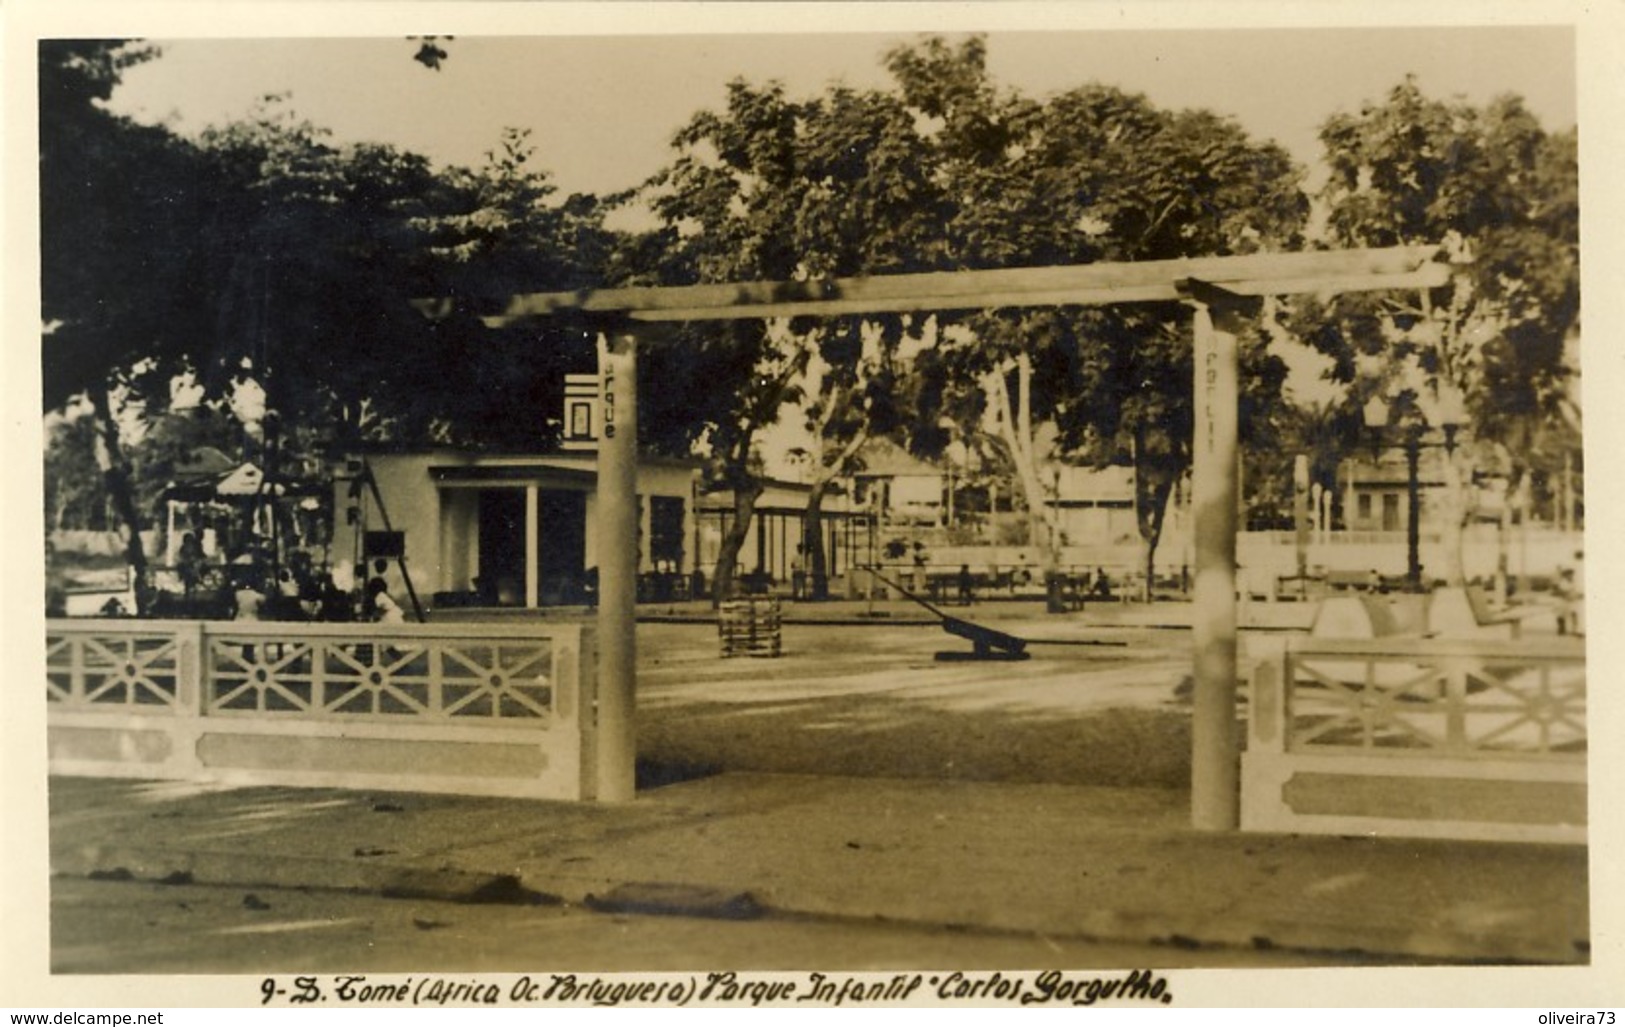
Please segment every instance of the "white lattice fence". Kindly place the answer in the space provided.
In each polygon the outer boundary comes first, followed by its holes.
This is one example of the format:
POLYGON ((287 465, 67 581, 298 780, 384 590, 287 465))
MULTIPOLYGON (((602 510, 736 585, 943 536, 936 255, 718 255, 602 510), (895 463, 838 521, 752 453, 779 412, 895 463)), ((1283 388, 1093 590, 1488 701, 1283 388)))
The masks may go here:
POLYGON ((1242 827, 1255 830, 1579 842, 1586 838, 1586 668, 1582 640, 1503 642, 1386 639, 1373 642, 1298 641, 1257 667, 1250 696, 1248 746, 1242 761, 1242 827))
POLYGON ((473 625, 319 625, 105 620, 49 622, 47 630, 48 728, 53 773, 338 786, 576 799, 592 797, 594 681, 590 631, 576 626, 512 627, 473 625))

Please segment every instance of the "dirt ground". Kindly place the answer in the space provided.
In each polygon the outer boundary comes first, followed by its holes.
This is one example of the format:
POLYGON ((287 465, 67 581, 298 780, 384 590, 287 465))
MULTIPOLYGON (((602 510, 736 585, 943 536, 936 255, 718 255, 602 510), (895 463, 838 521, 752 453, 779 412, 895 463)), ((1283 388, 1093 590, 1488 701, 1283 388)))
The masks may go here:
POLYGON ((1018 662, 938 662, 937 651, 967 651, 970 645, 931 626, 786 624, 779 658, 721 657, 716 626, 705 624, 641 624, 638 630, 639 747, 645 786, 719 770, 1094 785, 1188 786, 1191 708, 1178 689, 1190 671, 1188 632, 1147 630, 1107 632, 1097 638, 1031 646, 1031 659, 1018 662))

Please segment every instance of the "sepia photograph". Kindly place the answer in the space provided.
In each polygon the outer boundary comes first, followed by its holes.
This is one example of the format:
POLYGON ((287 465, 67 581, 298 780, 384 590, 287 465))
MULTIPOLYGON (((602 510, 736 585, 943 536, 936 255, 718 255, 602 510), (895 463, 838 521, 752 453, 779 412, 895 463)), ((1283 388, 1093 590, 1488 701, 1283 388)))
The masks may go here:
POLYGON ((12 1007, 741 1007, 1618 1006, 1617 758, 1589 734, 1618 725, 1616 696, 1588 701, 1588 653, 1609 667, 1606 630, 1588 635, 1588 588, 1608 601, 1610 385, 1593 353, 1614 327, 1605 162, 1620 84, 1599 68, 1618 27, 1575 8, 1506 4, 1422 22, 1406 7, 1041 4, 21 4, 6 13, 6 295, 13 492, 5 624, 24 661, 5 726, 5 898, 12 1007))

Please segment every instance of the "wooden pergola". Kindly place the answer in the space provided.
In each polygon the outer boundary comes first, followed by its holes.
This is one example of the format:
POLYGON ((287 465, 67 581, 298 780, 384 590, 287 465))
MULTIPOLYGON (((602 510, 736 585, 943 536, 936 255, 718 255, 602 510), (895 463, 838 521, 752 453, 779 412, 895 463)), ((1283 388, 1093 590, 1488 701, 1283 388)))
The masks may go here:
MULTIPOLYGON (((900 275, 801 282, 753 282, 515 295, 484 321, 493 327, 546 318, 604 319, 599 337, 600 389, 604 428, 598 463, 601 538, 616 540, 598 553, 600 652, 598 798, 621 802, 634 796, 635 726, 635 612, 637 549, 636 448, 636 356, 638 335, 663 322, 1180 301, 1192 307, 1195 343, 1193 498, 1196 547, 1193 598, 1193 678, 1192 822, 1199 829, 1226 830, 1239 826, 1239 732, 1235 713, 1237 689, 1236 565, 1238 372, 1237 333, 1264 296, 1430 288, 1446 284, 1452 271, 1437 247, 1426 246, 900 275)), ((432 319, 451 314, 451 301, 427 300, 418 305, 432 319)))

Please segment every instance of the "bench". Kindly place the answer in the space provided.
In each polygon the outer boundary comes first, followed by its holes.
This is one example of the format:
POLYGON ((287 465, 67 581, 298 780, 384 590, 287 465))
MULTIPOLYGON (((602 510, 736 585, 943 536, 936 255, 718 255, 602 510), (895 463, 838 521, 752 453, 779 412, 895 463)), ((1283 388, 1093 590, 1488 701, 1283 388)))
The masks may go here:
POLYGON ((1320 597, 1328 588, 1327 578, 1323 575, 1293 575, 1277 575, 1274 599, 1281 601, 1308 601, 1320 597))

